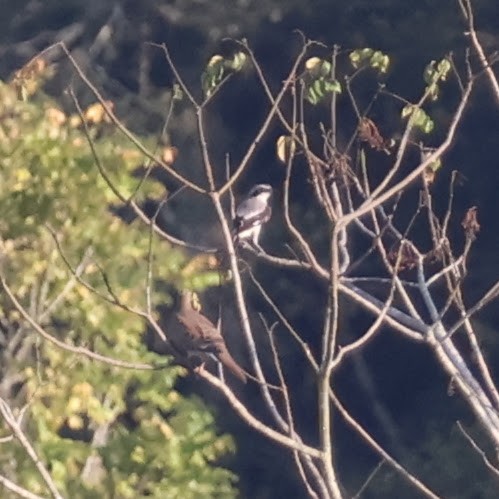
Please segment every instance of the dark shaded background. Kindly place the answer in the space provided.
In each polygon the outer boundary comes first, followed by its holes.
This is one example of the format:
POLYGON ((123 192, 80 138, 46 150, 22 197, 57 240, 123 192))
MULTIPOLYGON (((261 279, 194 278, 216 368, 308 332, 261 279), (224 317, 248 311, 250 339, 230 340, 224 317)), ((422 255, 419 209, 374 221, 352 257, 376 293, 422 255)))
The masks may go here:
MULTIPOLYGON (((385 84, 392 90, 414 100, 422 90, 422 71, 428 62, 451 52, 461 61, 467 43, 457 1, 351 0, 324 1, 272 0, 244 0, 229 2, 182 0, 176 1, 28 0, 20 1, 2 0, 0 22, 0 78, 5 79, 40 50, 63 39, 93 80, 115 104, 118 113, 133 130, 144 134, 159 131, 169 99, 173 77, 161 52, 145 42, 166 43, 187 83, 199 94, 200 72, 212 54, 232 50, 234 45, 224 37, 247 38, 274 89, 280 84, 301 44, 294 30, 299 28, 307 37, 347 49, 368 46, 388 52, 393 63, 385 84)), ((474 419, 463 402, 448 394, 448 383, 427 348, 412 343, 385 329, 362 352, 350 358, 336 375, 337 391, 349 409, 395 457, 444 497, 468 498, 497 497, 497 486, 456 428, 457 419, 473 428, 474 419)), ((474 249, 464 290, 467 303, 473 303, 496 280, 497 269, 499 203, 495 200, 499 180, 498 155, 499 117, 484 79, 479 84, 452 149, 445 157, 445 167, 432 191, 441 211, 446 205, 451 170, 458 170, 465 179, 456 190, 455 242, 460 243, 460 221, 468 206, 477 205, 482 229, 474 249)), ((183 390, 201 392, 219 412, 219 427, 234 434, 240 451, 231 465, 240 476, 241 496, 251 498, 302 497, 305 493, 296 479, 292 458, 242 424, 215 394, 207 392, 207 387, 185 380, 183 390)), ((240 76, 217 97, 209 117, 211 152, 221 166, 228 151, 234 164, 240 159, 269 107, 251 71, 240 76)), ((277 270, 252 261, 258 275, 307 342, 317 351, 320 332, 323 285, 297 272, 277 270)), ((300 355, 282 334, 280 338, 284 368, 294 388, 297 423, 306 439, 316 441, 315 384, 300 355)), ((378 461, 376 456, 337 418, 335 429, 338 468, 348 495, 354 494, 378 461)), ((212 243, 219 237, 213 213, 207 213, 198 198, 180 197, 163 219, 184 238, 212 243)), ((177 110, 168 139, 181 149, 177 167, 198 179, 200 162, 193 113, 184 102, 177 110)), ((267 181, 278 187, 284 175, 274 155, 274 143, 282 130, 274 123, 254 158, 250 170, 236 190, 241 194, 254 182, 267 181)), ((496 0, 475 1, 476 23, 488 54, 499 48, 499 5, 496 0)), ((385 465, 363 497, 419 497, 385 465)), ((480 335, 493 371, 498 370, 497 307, 492 306, 478 317, 480 335)), ((306 183, 294 182, 294 211, 320 244, 320 219, 303 205, 308 193, 306 183)), ((450 83, 440 100, 429 110, 436 121, 436 130, 429 140, 438 143, 455 102, 457 89, 450 83)), ((357 336, 370 325, 371 318, 345 302, 340 343, 357 336)), ((58 66, 58 76, 48 84, 48 91, 69 107, 63 91, 72 80, 72 70, 58 52, 49 55, 58 66)), ((381 103, 372 111, 377 124, 388 133, 396 132, 400 124, 396 113, 381 103)), ((264 238, 264 246, 282 254, 284 233, 277 211, 264 238)), ((267 419, 255 388, 248 387, 242 395, 260 418, 267 419)), ((80 83, 72 81, 84 105, 94 99, 80 83)), ((234 334, 230 339, 237 358, 244 359, 244 349, 234 334)), ((254 310, 268 312, 266 305, 256 296, 250 300, 254 310)), ((368 159, 383 171, 383 159, 373 153, 368 159)), ((348 136, 348 116, 340 127, 340 140, 348 136)), ((212 291, 206 299, 215 307, 221 296, 212 291)), ((226 312, 228 324, 238 325, 228 306, 226 312)), ((230 303, 230 291, 222 291, 223 303, 230 303)))

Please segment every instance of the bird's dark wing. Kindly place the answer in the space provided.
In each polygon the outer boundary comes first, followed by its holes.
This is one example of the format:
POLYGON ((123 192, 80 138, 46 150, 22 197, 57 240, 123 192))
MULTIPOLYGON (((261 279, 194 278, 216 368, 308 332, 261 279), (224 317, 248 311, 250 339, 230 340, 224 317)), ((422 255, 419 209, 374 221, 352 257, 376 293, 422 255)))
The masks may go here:
POLYGON ((230 354, 223 338, 219 331, 207 317, 194 310, 191 310, 177 315, 179 321, 184 327, 188 336, 189 350, 203 354, 212 354, 216 356, 220 362, 232 372, 236 376, 244 382, 246 382, 246 375, 243 369, 237 363, 230 354))
POLYGON ((194 310, 189 310, 187 313, 179 315, 179 320, 185 327, 195 348, 201 350, 210 350, 211 353, 216 353, 216 349, 219 343, 223 343, 223 338, 218 330, 210 320, 200 313, 194 310))
POLYGON ((262 205, 255 199, 248 199, 244 201, 237 207, 233 223, 234 229, 238 234, 254 226, 265 223, 271 218, 271 208, 269 205, 265 205, 264 209, 260 209, 262 205))

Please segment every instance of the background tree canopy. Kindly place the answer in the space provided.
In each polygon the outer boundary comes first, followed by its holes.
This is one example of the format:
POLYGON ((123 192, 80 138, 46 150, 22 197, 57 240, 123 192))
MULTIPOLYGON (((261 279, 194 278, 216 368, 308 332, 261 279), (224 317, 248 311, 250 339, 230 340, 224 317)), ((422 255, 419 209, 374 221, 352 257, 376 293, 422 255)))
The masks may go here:
MULTIPOLYGON (((452 52, 462 62, 466 45, 465 26, 457 2, 348 1, 246 0, 231 2, 183 1, 105 2, 75 0, 39 2, 6 2, 0 22, 0 77, 6 81, 36 53, 62 39, 80 65, 114 107, 116 114, 153 150, 169 109, 173 109, 167 133, 160 136, 160 147, 175 145, 180 152, 175 167, 194 179, 202 179, 195 114, 186 101, 173 101, 175 78, 157 44, 166 43, 185 82, 201 96, 201 73, 214 53, 230 56, 239 50, 233 39, 247 39, 273 91, 278 89, 301 44, 297 31, 328 46, 315 48, 320 58, 336 43, 344 50, 371 46, 390 55, 390 71, 355 88, 359 104, 367 105, 378 82, 409 100, 416 99, 424 84, 422 74, 428 63, 452 52)), ((7 296, 2 295, 2 397, 20 406, 29 401, 27 432, 37 436, 38 449, 52 464, 51 472, 60 490, 72 497, 84 497, 92 487, 111 497, 161 496, 184 497, 237 496, 234 475, 239 475, 239 495, 259 498, 289 496, 303 488, 289 468, 293 459, 239 422, 221 399, 174 366, 158 371, 119 370, 82 357, 67 354, 41 340, 27 326, 7 296), (106 478, 83 486, 78 476, 92 455, 100 456, 98 467, 106 478), (235 446, 216 430, 233 435, 239 451, 228 460, 235 446), (217 426, 203 404, 212 402, 217 426)), ((60 257, 53 233, 74 269, 80 268, 92 285, 107 295, 109 286, 128 306, 146 306, 144 293, 151 239, 154 247, 156 278, 178 285, 197 276, 193 255, 157 241, 119 202, 98 171, 73 101, 65 91, 70 85, 87 114, 96 100, 61 53, 53 50, 44 56, 55 72, 38 95, 23 103, 5 83, 0 89, 1 109, 2 251, 6 281, 31 314, 70 344, 83 345, 110 357, 141 363, 160 362, 144 340, 144 321, 78 287, 65 288, 74 278, 60 257), (63 294, 64 307, 56 300, 63 294)), ((470 413, 459 398, 448 396, 448 383, 428 349, 404 342, 386 329, 335 374, 336 387, 352 411, 405 465, 451 497, 495 497, 495 485, 459 431, 450 431, 456 418, 472 424, 470 413)), ((462 214, 471 205, 478 205, 482 230, 473 251, 464 290, 472 303, 492 284, 497 273, 497 137, 499 129, 497 114, 489 113, 490 95, 487 85, 479 83, 457 138, 433 187, 438 210, 446 209, 450 171, 459 170, 462 181, 456 190, 456 212, 462 214)), ((208 121, 210 148, 223 178, 226 154, 237 164, 266 114, 266 98, 253 71, 245 69, 212 101, 208 121)), ((256 261, 251 263, 280 306, 313 349, 319 350, 317 306, 325 290, 292 271, 270 268, 256 261)), ((89 130, 106 171, 126 199, 140 183, 136 173, 144 158, 101 116, 89 130)), ((209 246, 221 241, 214 214, 198 196, 182 193, 166 205, 157 218, 177 236, 209 246)), ((235 189, 238 196, 256 181, 279 185, 285 175, 275 153, 276 140, 285 132, 275 119, 256 152, 250 169, 235 189)), ((337 419, 338 465, 350 490, 358 489, 377 462, 337 419)), ((296 348, 283 340, 285 364, 297 392, 304 394, 296 423, 312 435, 317 416, 312 401, 313 381, 299 363, 296 348)), ((478 35, 490 55, 498 46, 499 8, 494 0, 474 2, 478 35)), ((426 145, 439 144, 452 111, 458 85, 450 84, 429 110, 436 126, 426 145)), ((303 175, 303 184, 293 184, 294 210, 311 239, 320 241, 322 224, 304 202, 310 189, 303 175)), ((410 490, 390 469, 381 469, 365 497, 410 497, 410 490)), ((497 372, 497 312, 492 308, 479 315, 481 337, 493 373, 497 372)), ((13 470, 35 493, 45 493, 31 462, 17 459, 23 451, 2 454, 2 470, 13 470)), ((383 100, 375 104, 371 115, 384 135, 399 139, 400 110, 383 100)), ((152 215, 163 192, 174 192, 178 185, 160 172, 140 193, 145 213, 152 215)), ((270 250, 282 251, 286 236, 277 209, 264 240, 270 250)), ((345 307, 343 321, 346 338, 369 320, 356 309, 345 307)), ((257 388, 250 387, 240 396, 258 413, 257 388)), ((220 291, 207 292, 207 307, 215 317, 220 291)), ((346 145, 351 124, 346 114, 337 134, 346 145)), ((236 339, 238 323, 230 309, 222 313, 236 339)), ((214 283, 214 276, 201 264, 201 287, 214 283)), ((257 295, 248 298, 253 311, 269 311, 257 295)), ((369 157, 377 176, 383 176, 384 158, 369 157)), ((462 237, 459 216, 452 227, 456 238, 462 237)), ((401 207, 401 216, 410 217, 412 203, 401 207)), ((318 120, 327 119, 323 108, 312 110, 318 120)), ((164 291, 165 309, 171 297, 164 291)))
MULTIPOLYGON (((3 277, 17 300, 29 307, 30 314, 60 340, 71 346, 84 345, 106 356, 133 362, 149 362, 157 357, 148 352, 144 340, 144 321, 124 309, 105 302, 89 289, 77 285, 77 277, 83 275, 89 284, 109 296, 108 285, 121 303, 139 305, 145 301, 146 261, 150 249, 148 232, 136 224, 123 224, 110 209, 117 199, 97 170, 78 115, 66 116, 53 101, 43 98, 28 102, 19 101, 13 88, 2 83, 0 94, 2 113, 1 148, 4 159, 1 175, 4 196, 0 200, 5 216, 2 221, 2 255, 3 277), (69 260, 76 256, 77 260, 63 263, 55 238, 69 260)), ((2 398, 29 411, 26 428, 36 441, 38 449, 50 463, 51 473, 61 492, 72 497, 92 496, 133 497, 137 495, 187 497, 232 495, 233 474, 221 468, 210 469, 207 465, 234 448, 229 438, 215 435, 212 417, 197 397, 182 397, 173 386, 182 369, 172 366, 160 370, 118 369, 83 356, 69 354, 49 342, 43 342, 24 322, 21 313, 4 292, 2 296, 2 398)), ((95 120, 90 133, 96 136, 95 145, 113 183, 123 195, 132 192, 139 181, 129 175, 136 166, 137 155, 121 137, 104 132, 97 105, 85 112, 95 120)), ((22 448, 2 454, 2 470, 10 470, 34 492, 44 494, 44 488, 37 480, 32 462, 22 457, 22 448)), ((156 275, 171 280, 180 279, 188 260, 174 249, 163 248, 156 275)))

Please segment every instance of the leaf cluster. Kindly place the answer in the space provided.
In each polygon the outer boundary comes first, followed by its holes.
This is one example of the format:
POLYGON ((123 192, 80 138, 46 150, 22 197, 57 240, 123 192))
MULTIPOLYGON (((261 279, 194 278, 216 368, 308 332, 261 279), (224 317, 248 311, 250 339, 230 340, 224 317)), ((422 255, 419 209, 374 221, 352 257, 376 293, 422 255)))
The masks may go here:
MULTIPOLYGON (((179 251, 156 239, 139 219, 127 224, 115 215, 118 199, 97 167, 79 115, 69 116, 42 95, 30 101, 19 100, 14 86, 0 83, 0 154, 2 158, 0 169, 0 208, 3 214, 0 224, 3 275, 20 303, 50 334, 69 345, 83 346, 107 356, 133 362, 152 363, 158 359, 144 345, 144 319, 102 299, 112 295, 127 307, 146 309, 147 265, 154 265, 155 278, 172 282, 195 277, 201 271, 179 251), (77 283, 75 271, 87 286, 77 283), (154 249, 161 244, 160 259, 154 249)), ((25 417, 25 431, 46 464, 60 492, 70 497, 138 497, 233 497, 233 474, 213 464, 234 447, 229 437, 216 435, 213 420, 199 399, 182 397, 175 388, 175 379, 185 371, 173 365, 160 370, 143 371, 120 369, 72 354, 44 341, 25 323, 5 293, 0 298, 2 325, 0 350, 4 387, 12 377, 8 403, 15 409, 29 403, 25 417), (93 457, 98 461, 91 480, 83 480, 82 473, 93 457), (98 433, 105 437, 97 443, 98 433)), ((84 114, 101 167, 124 199, 133 195, 140 184, 137 200, 166 194, 160 183, 141 180, 132 174, 146 161, 125 139, 109 127, 100 106, 89 107, 84 114)), ((0 464, 6 475, 35 493, 43 495, 47 492, 34 466, 19 445, 4 444, 0 464)), ((1 425, 1 436, 8 436, 8 427, 1 425)))

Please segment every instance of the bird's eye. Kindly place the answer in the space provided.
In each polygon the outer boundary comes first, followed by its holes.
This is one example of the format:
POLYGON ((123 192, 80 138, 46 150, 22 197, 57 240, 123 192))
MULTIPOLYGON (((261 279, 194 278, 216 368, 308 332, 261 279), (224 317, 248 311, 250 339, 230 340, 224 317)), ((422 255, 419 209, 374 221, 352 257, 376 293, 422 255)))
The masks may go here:
POLYGON ((260 195, 261 194, 271 194, 271 189, 267 186, 255 186, 249 193, 249 197, 256 197, 260 195))

